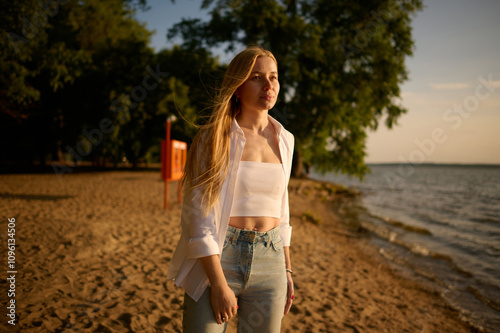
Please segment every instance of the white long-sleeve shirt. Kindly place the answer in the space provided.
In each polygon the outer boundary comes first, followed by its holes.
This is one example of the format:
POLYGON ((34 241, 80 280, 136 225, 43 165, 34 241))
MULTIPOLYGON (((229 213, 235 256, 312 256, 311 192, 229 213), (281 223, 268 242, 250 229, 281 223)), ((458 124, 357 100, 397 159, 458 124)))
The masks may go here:
MULTIPOLYGON (((176 285, 184 288, 187 294, 197 302, 209 284, 209 280, 204 271, 200 258, 217 254, 221 256, 224 241, 229 221, 238 169, 246 139, 243 132, 235 118, 231 124, 230 135, 230 158, 228 172, 223 184, 218 200, 206 216, 201 203, 201 193, 198 188, 191 191, 190 196, 184 199, 181 215, 182 234, 170 263, 167 276, 167 280, 175 279, 176 285)), ((289 223, 289 212, 288 185, 291 172, 294 143, 294 136, 288 131, 276 120, 268 115, 269 120, 275 128, 279 138, 279 149, 286 178, 286 185, 283 192, 280 223, 280 234, 284 246, 290 246, 291 234, 291 227, 289 223)))

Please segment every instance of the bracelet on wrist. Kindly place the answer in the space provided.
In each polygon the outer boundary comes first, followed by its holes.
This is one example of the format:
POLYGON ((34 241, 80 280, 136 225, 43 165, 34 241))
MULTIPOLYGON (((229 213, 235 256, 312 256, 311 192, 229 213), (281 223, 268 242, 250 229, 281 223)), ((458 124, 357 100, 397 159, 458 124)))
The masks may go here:
POLYGON ((286 273, 287 272, 291 274, 294 272, 290 269, 286 269, 286 273))

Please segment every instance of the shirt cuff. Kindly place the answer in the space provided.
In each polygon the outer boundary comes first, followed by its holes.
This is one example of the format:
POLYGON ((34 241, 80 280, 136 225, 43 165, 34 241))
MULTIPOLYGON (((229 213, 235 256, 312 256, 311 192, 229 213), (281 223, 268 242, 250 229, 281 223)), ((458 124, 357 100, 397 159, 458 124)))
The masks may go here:
POLYGON ((188 243, 186 253, 187 258, 192 258, 192 259, 214 255, 218 255, 220 251, 219 252, 219 247, 217 241, 213 237, 209 235, 209 236, 191 238, 188 243))
POLYGON ((283 246, 290 246, 291 239, 292 227, 288 225, 289 226, 281 226, 280 229, 280 234, 283 244, 283 246))

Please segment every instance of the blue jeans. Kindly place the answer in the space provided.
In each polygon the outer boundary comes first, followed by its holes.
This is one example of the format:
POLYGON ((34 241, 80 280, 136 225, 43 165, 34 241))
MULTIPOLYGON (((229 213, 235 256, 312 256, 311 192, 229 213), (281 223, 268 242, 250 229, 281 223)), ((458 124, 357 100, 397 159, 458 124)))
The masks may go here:
MULTIPOLYGON (((224 243, 221 259, 221 264, 228 284, 238 299, 238 333, 248 333, 252 332, 265 333, 278 333, 280 329, 286 301, 287 283, 283 245, 279 233, 279 226, 267 232, 259 232, 239 229, 229 226, 224 243)), ((220 333, 225 332, 227 324, 219 325, 216 321, 210 301, 210 287, 208 287, 197 303, 185 293, 183 321, 184 333, 220 333)))

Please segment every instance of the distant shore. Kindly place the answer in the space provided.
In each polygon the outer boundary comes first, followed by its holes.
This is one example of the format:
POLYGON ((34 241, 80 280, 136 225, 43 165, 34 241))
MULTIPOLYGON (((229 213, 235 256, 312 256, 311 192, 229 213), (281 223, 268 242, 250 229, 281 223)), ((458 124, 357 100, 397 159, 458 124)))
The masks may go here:
MULTIPOLYGON (((429 162, 425 163, 416 163, 416 165, 421 166, 435 166, 439 167, 441 166, 448 167, 500 167, 500 164, 490 163, 432 163, 429 162)), ((373 166, 377 165, 381 166, 382 165, 397 166, 403 164, 400 162, 394 162, 392 163, 367 163, 368 166, 373 165, 373 166)))
MULTIPOLYGON (((163 182, 158 171, 112 171, 108 172, 83 172, 66 174, 60 179, 54 174, 20 174, 0 175, 0 202, 3 208, 2 222, 13 216, 17 222, 18 261, 17 328, 34 332, 58 331, 147 332, 181 332, 183 291, 165 278, 169 261, 180 234, 179 205, 174 203, 167 212, 163 208, 163 182)), ((340 219, 349 219, 349 215, 343 215, 356 193, 324 182, 292 179, 289 186, 291 215, 293 230, 291 252, 297 297, 290 314, 283 318, 282 332, 470 332, 475 330, 460 318, 460 314, 446 305, 440 296, 415 282, 401 277, 391 270, 380 253, 366 241, 362 230, 340 219)), ((8 331, 14 331, 3 313, 2 326, 8 331)), ((175 202, 175 183, 171 183, 171 201, 175 202)), ((227 332, 234 332, 235 322, 231 321, 227 332)))

